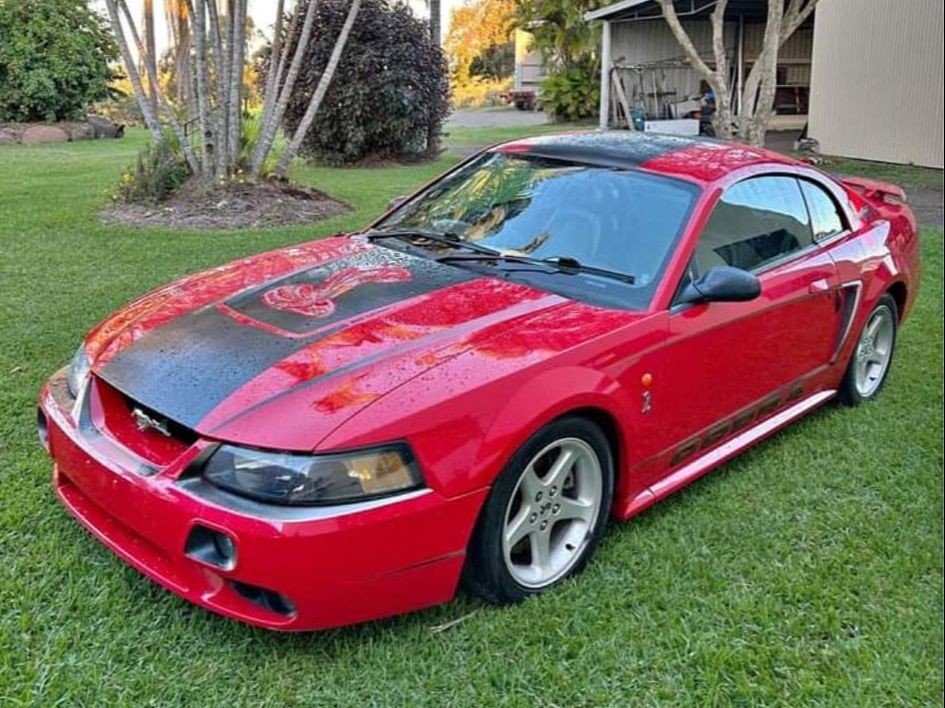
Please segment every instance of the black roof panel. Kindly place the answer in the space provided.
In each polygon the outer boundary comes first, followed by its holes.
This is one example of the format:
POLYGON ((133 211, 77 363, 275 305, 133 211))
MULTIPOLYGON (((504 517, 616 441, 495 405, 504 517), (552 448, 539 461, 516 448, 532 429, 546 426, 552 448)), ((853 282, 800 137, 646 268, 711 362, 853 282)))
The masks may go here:
POLYGON ((497 146, 494 150, 520 153, 542 157, 615 167, 636 167, 647 161, 665 154, 687 148, 698 147, 719 148, 719 142, 711 139, 652 133, 613 130, 609 131, 595 131, 555 134, 513 141, 497 146))

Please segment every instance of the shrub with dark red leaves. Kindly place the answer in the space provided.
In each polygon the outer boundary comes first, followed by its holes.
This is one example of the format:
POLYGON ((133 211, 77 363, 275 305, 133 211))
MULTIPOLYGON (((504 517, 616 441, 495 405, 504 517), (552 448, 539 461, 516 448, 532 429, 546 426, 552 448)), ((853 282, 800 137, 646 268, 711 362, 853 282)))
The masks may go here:
MULTIPOLYGON (((429 125, 441 126, 449 111, 449 88, 446 62, 442 50, 432 42, 428 23, 415 17, 406 5, 388 0, 362 0, 361 8, 331 84, 303 147, 304 153, 329 163, 352 163, 368 158, 401 158, 425 152, 429 125)), ((328 60, 349 8, 349 0, 317 0, 312 37, 285 115, 284 127, 291 134, 302 118, 328 60)), ((286 39, 286 51, 294 53, 300 31, 286 39)), ((300 0, 298 12, 304 12, 309 0, 300 0)))

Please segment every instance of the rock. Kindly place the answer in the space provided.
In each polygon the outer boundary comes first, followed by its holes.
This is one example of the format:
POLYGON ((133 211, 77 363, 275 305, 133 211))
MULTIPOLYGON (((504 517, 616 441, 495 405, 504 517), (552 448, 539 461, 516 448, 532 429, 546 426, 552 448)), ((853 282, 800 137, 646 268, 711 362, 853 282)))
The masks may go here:
POLYGON ((53 125, 31 125, 23 131, 21 138, 21 142, 28 145, 35 144, 55 142, 65 142, 69 140, 69 135, 63 128, 53 125))
POLYGON ((18 134, 14 130, 0 125, 0 144, 14 144, 19 142, 18 134))
POLYGON ((56 125, 67 132, 71 141, 89 140, 95 138, 95 134, 93 126, 87 122, 63 122, 56 125))
POLYGON ((122 138, 124 135, 125 126, 118 124, 99 116, 88 116, 88 124, 92 130, 94 138, 122 138))

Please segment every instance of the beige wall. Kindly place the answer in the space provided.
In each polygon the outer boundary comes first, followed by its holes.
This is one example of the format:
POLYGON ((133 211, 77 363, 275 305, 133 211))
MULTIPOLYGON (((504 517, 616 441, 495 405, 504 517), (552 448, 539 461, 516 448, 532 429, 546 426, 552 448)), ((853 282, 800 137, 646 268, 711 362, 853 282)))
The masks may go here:
POLYGON ((822 0, 817 6, 814 33, 809 121, 809 136, 818 140, 822 153, 897 163, 908 163, 943 168, 943 0, 822 0))

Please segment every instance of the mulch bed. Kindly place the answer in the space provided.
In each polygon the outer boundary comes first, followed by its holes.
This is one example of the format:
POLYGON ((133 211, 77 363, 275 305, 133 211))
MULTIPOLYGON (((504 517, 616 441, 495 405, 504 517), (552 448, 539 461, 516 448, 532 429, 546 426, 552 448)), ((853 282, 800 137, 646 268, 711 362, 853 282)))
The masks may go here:
POLYGON ((247 227, 281 226, 313 222, 350 212, 349 205, 312 188, 272 182, 253 185, 233 186, 226 188, 190 188, 186 185, 166 202, 156 205, 115 202, 102 211, 100 216, 105 223, 149 227, 180 229, 235 229, 247 227))

